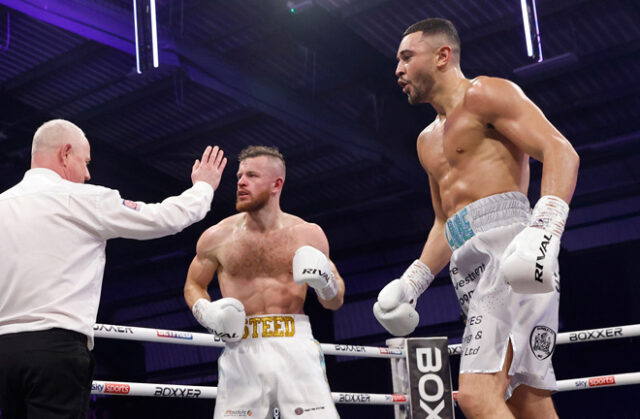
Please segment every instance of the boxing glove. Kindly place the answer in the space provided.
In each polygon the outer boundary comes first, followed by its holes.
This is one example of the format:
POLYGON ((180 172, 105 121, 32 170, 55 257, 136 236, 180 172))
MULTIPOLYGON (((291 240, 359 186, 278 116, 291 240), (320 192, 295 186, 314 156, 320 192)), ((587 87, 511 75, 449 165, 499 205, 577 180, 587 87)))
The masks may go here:
POLYGON ((380 292, 373 308, 374 315, 381 325, 391 334, 397 336, 404 336, 413 332, 419 323, 419 315, 415 308, 417 302, 417 298, 424 292, 433 280, 434 277, 429 268, 419 260, 415 260, 403 274, 400 279, 395 279, 385 286, 380 292))
POLYGON ((299 285, 307 284, 313 288, 321 299, 326 300, 331 300, 336 296, 338 291, 336 280, 332 271, 331 265, 327 257, 319 250, 311 246, 302 246, 296 250, 293 260, 293 281, 299 285))
POLYGON ((244 332, 246 316, 244 306, 240 301, 234 298, 222 298, 213 302, 201 298, 196 301, 191 309, 196 320, 211 333, 225 342, 236 342, 241 340, 244 332))
POLYGON ((565 201, 555 196, 548 195, 540 198, 533 210, 530 224, 521 231, 510 243, 503 254, 501 269, 504 279, 512 288, 514 292, 527 294, 552 292, 555 288, 555 280, 558 269, 558 257, 560 249, 560 240, 568 215, 569 207, 565 201))

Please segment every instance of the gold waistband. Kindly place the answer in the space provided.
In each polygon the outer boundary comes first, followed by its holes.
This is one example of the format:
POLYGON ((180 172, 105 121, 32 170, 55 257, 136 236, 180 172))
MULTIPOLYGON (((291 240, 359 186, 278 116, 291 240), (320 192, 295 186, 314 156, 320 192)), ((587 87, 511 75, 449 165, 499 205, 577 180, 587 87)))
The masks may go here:
POLYGON ((261 338, 288 337, 295 337, 295 320, 293 316, 289 315, 274 315, 272 316, 262 316, 250 317, 245 320, 245 327, 242 339, 254 338, 252 339, 261 338))

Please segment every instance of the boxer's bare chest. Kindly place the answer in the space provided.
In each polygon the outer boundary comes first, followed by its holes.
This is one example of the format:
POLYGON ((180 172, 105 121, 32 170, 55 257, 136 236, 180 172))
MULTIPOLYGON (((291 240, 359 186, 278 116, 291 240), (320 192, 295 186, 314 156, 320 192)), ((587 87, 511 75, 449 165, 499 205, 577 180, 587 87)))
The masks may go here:
POLYGON ((227 275, 249 279, 267 277, 274 278, 284 275, 291 275, 292 269, 292 261, 295 250, 295 243, 294 236, 289 228, 285 228, 272 232, 263 233, 249 232, 238 233, 234 238, 228 242, 218 257, 223 269, 227 275))
POLYGON ((488 138, 490 127, 482 124, 474 115, 467 112, 460 106, 452 111, 446 118, 437 119, 422 132, 418 148, 425 169, 439 181, 447 178, 452 170, 466 165, 479 157, 488 138))

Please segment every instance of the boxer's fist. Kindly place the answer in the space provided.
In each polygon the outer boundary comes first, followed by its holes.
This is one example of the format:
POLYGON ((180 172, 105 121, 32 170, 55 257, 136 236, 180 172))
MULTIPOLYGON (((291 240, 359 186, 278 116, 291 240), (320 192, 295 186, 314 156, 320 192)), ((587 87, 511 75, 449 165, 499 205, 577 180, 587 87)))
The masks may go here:
POLYGON ((412 333, 415 329, 419 322, 419 316, 415 308, 417 297, 409 284, 399 279, 392 281, 383 288, 378 295, 378 299, 373 308, 374 315, 381 325, 390 333, 395 336, 404 336, 412 333))
POLYGON ((560 240, 552 233, 536 227, 527 227, 518 234, 507 247, 503 255, 501 268, 505 280, 515 292, 528 294, 553 292, 554 288, 554 274, 558 269, 558 256, 560 248, 560 240))
POLYGON ((374 315, 383 327, 392 334, 396 336, 404 336, 413 332, 419 321, 419 316, 415 308, 418 298, 428 287, 433 280, 434 276, 426 265, 418 259, 410 265, 400 278, 392 281, 383 288, 379 293, 377 301, 373 306, 374 315))
POLYGON ((202 326, 206 328, 209 332, 218 337, 225 342, 235 342, 241 340, 244 332, 246 314, 242 302, 234 298, 224 298, 211 302, 201 298, 194 303, 192 310, 194 316, 202 326))
POLYGON ((530 225, 520 232, 507 247, 501 258, 501 269, 505 280, 515 292, 528 294, 535 293, 546 293, 551 292, 555 289, 554 274, 558 272, 558 258, 560 247, 560 238, 563 233, 569 210, 568 204, 560 198, 552 195, 544 195, 537 203, 533 210, 530 225))
POLYGON ((313 288, 321 299, 326 300, 332 300, 337 294, 338 290, 336 281, 328 258, 319 250, 311 246, 302 246, 296 250, 293 260, 293 278, 296 283, 300 285, 307 284, 313 288))

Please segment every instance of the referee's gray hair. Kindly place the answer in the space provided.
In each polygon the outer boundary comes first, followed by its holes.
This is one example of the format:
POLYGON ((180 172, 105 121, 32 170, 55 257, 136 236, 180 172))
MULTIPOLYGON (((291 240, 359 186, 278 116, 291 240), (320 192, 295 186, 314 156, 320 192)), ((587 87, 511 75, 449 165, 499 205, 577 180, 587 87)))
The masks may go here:
POLYGON ((76 125, 69 121, 62 119, 53 119, 42 124, 36 131, 33 138, 31 155, 33 155, 44 148, 52 148, 62 143, 67 136, 74 131, 80 132, 84 138, 85 136, 84 132, 76 125))

